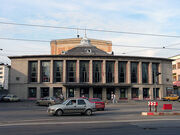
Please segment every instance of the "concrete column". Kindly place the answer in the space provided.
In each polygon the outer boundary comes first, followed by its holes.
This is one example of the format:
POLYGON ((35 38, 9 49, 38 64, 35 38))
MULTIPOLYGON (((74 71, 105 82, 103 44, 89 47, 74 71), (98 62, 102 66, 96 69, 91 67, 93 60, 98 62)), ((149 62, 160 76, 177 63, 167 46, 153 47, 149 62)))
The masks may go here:
POLYGON ((114 78, 115 79, 114 82, 117 83, 118 83, 118 60, 115 61, 115 65, 114 78))
POLYGON ((103 60, 102 67, 102 83, 106 83, 106 62, 107 61, 103 60))
POLYGON ((149 65, 149 70, 148 75, 149 79, 147 80, 149 80, 149 84, 152 84, 153 83, 152 78, 152 62, 150 62, 149 65))
POLYGON ((53 83, 54 78, 53 77, 53 60, 51 60, 50 63, 50 83, 53 83))
POLYGON ((49 96, 52 97, 53 97, 53 87, 49 87, 49 96))
POLYGON ((41 62, 42 61, 38 60, 38 72, 37 76, 38 78, 37 79, 38 83, 41 83, 41 62))
POLYGON ((128 89, 127 87, 128 94, 127 92, 128 100, 130 100, 132 99, 131 92, 131 87, 129 87, 128 89))
POLYGON ((102 100, 105 101, 106 101, 107 95, 106 96, 107 92, 106 94, 106 88, 102 88, 102 100))
POLYGON ((67 99, 67 88, 66 87, 62 87, 62 93, 65 99, 67 99))
POLYGON ((93 88, 91 86, 89 89, 89 98, 93 98, 93 88))
POLYGON ((138 67, 138 80, 139 84, 142 84, 142 62, 139 62, 138 67))
POLYGON ((143 88, 141 87, 139 87, 139 100, 143 100, 143 88))
POLYGON ((89 83, 93 83, 93 67, 92 60, 90 60, 89 65, 89 83))
POLYGON ((75 94, 74 92, 75 96, 74 94, 75 98, 81 97, 80 96, 80 88, 75 88, 75 94))
POLYGON ((63 81, 65 84, 66 80, 66 60, 63 60, 63 81))
POLYGON ((115 94, 116 100, 118 103, 120 96, 120 92, 119 88, 115 88, 115 94))
POLYGON ((162 63, 159 64, 159 70, 158 68, 159 73, 161 73, 158 77, 159 79, 159 84, 162 84, 163 81, 162 80, 162 63))
POLYGON ((127 63, 127 76, 126 74, 127 78, 127 83, 130 84, 131 82, 131 64, 129 60, 127 63))
POLYGON ((153 90, 154 86, 151 86, 150 90, 149 88, 150 100, 153 100, 153 90))
POLYGON ((41 96, 40 87, 37 87, 37 99, 40 99, 41 96))
POLYGON ((77 63, 76 68, 76 80, 77 78, 76 82, 79 83, 80 81, 80 76, 79 78, 80 74, 79 76, 80 72, 79 74, 80 70, 79 67, 80 69, 80 61, 78 59, 77 62, 76 65, 77 63))

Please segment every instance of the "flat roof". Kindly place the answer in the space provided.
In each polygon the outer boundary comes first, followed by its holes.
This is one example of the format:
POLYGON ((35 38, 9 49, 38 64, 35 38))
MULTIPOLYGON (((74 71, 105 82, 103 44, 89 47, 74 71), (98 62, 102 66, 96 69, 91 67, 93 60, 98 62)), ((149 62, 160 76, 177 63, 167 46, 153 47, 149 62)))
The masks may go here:
POLYGON ((147 59, 160 60, 173 61, 173 60, 168 58, 154 57, 137 56, 131 56, 115 55, 105 55, 107 56, 101 55, 72 55, 62 54, 60 55, 31 55, 15 56, 8 56, 8 58, 12 59, 16 59, 31 58, 59 58, 57 57, 62 58, 73 58, 71 57, 76 58, 82 58, 82 57, 86 58, 90 57, 88 58, 110 58, 114 59, 121 58, 129 58, 134 59, 132 58, 139 59, 147 59))

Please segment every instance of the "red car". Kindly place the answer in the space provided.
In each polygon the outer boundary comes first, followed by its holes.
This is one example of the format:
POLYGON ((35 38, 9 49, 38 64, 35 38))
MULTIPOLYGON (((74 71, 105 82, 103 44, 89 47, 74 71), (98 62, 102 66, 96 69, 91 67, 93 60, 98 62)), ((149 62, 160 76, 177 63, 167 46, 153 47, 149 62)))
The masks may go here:
POLYGON ((95 103, 97 111, 98 110, 104 110, 105 108, 105 104, 101 99, 97 98, 89 98, 89 100, 91 103, 95 103))

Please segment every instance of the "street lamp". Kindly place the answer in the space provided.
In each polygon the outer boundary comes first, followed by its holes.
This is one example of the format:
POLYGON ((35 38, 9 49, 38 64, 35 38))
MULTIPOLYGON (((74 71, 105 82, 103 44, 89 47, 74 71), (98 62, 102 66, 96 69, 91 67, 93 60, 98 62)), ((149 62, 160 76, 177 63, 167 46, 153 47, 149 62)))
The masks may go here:
POLYGON ((157 80, 158 76, 162 73, 156 72, 154 72, 154 78, 155 88, 154 92, 155 90, 154 95, 154 100, 156 100, 156 90, 157 84, 157 80))

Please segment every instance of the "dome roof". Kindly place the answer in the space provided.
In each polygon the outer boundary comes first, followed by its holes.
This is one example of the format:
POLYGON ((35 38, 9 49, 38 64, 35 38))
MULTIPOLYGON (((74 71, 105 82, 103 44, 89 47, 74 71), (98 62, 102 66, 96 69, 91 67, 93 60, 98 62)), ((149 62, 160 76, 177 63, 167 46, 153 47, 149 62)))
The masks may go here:
POLYGON ((92 45, 90 42, 90 40, 86 37, 82 39, 79 46, 73 48, 69 50, 64 54, 69 55, 109 55, 107 56, 111 55, 106 52, 102 50, 97 48, 97 47, 92 45))

